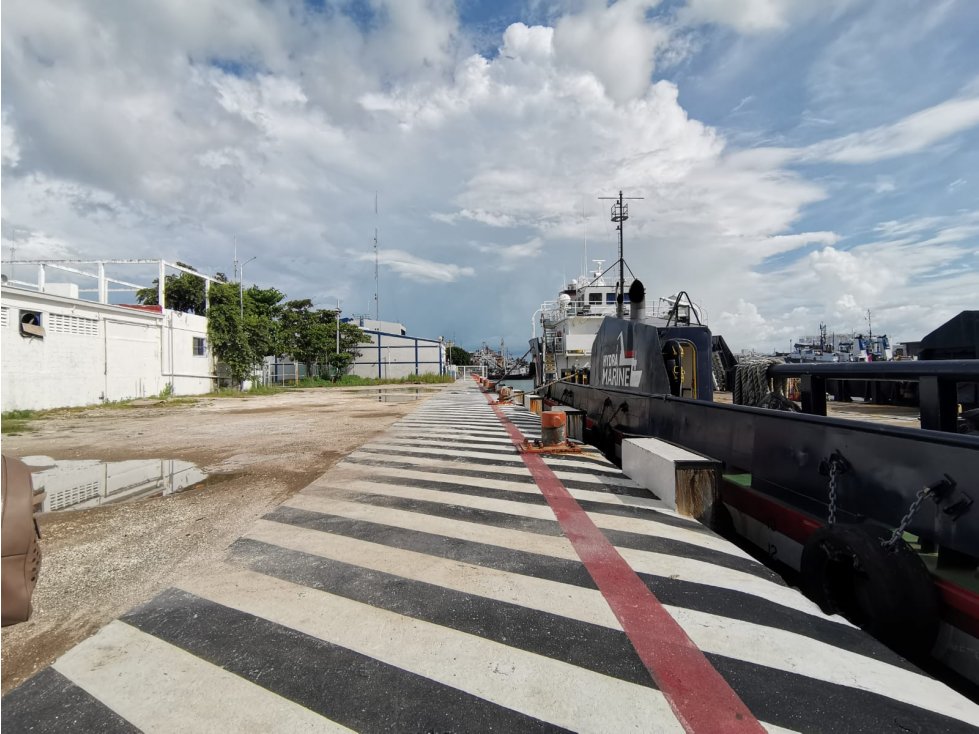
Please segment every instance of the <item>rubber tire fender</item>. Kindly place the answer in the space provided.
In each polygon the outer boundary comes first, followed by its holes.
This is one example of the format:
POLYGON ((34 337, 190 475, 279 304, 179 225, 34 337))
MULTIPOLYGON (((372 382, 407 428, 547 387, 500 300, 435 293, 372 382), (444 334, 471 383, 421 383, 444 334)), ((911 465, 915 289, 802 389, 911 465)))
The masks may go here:
POLYGON ((926 656, 932 650, 938 631, 940 615, 938 594, 930 573, 918 555, 901 539, 891 548, 884 548, 881 542, 890 538, 890 533, 881 527, 865 524, 839 524, 824 527, 812 534, 804 546, 800 568, 803 591, 827 614, 840 614, 898 652, 912 659, 926 656))

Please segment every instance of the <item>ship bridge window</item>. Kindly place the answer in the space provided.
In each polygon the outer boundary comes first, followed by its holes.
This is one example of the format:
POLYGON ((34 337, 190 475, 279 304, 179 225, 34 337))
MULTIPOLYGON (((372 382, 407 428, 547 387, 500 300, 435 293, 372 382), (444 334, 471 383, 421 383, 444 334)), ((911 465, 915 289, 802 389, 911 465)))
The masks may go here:
MULTIPOLYGON (((613 292, 606 294, 606 304, 615 304, 617 295, 617 294, 613 292)), ((623 303, 628 303, 630 302, 628 293, 624 293, 623 303)))
POLYGON ((602 300, 602 293, 589 293, 589 304, 601 304, 602 300))

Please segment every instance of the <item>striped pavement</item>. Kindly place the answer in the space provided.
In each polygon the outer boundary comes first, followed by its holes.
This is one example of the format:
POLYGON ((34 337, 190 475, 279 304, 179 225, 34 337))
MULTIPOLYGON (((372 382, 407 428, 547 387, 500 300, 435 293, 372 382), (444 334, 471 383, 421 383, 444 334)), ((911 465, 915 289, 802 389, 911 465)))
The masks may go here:
POLYGON ((539 418, 519 406, 496 407, 471 385, 457 385, 435 396, 265 517, 230 547, 226 562, 165 591, 104 628, 2 699, 4 731, 391 732, 669 732, 674 731, 979 732, 979 707, 927 676, 838 617, 828 617, 751 557, 698 524, 677 515, 595 453, 526 459, 515 451, 513 436, 539 436, 539 418))

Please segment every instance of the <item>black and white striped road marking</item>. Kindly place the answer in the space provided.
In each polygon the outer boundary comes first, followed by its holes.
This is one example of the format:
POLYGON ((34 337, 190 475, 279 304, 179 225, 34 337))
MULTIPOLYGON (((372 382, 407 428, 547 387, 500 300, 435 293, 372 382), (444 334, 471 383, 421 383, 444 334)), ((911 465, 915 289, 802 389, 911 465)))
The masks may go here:
MULTIPOLYGON (((50 668, 3 699, 3 725, 11 730, 190 731, 680 731, 683 727, 648 674, 515 451, 504 427, 479 392, 467 389, 438 395, 259 522, 230 548, 226 563, 159 595, 76 647, 50 668)), ((829 618, 734 547, 666 507, 595 455, 544 459, 577 503, 756 717, 771 731, 975 731, 979 708, 922 674, 839 618, 829 618)), ((521 408, 504 408, 529 435, 539 423, 521 408)))

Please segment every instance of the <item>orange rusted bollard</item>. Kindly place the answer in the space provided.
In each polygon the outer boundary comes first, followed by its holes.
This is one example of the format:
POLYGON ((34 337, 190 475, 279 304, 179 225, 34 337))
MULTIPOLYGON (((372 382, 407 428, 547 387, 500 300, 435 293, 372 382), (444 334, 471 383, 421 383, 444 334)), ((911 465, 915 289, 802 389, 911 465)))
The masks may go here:
POLYGON ((560 411, 545 411, 541 413, 541 443, 548 446, 564 443, 565 439, 566 417, 565 413, 560 411))

